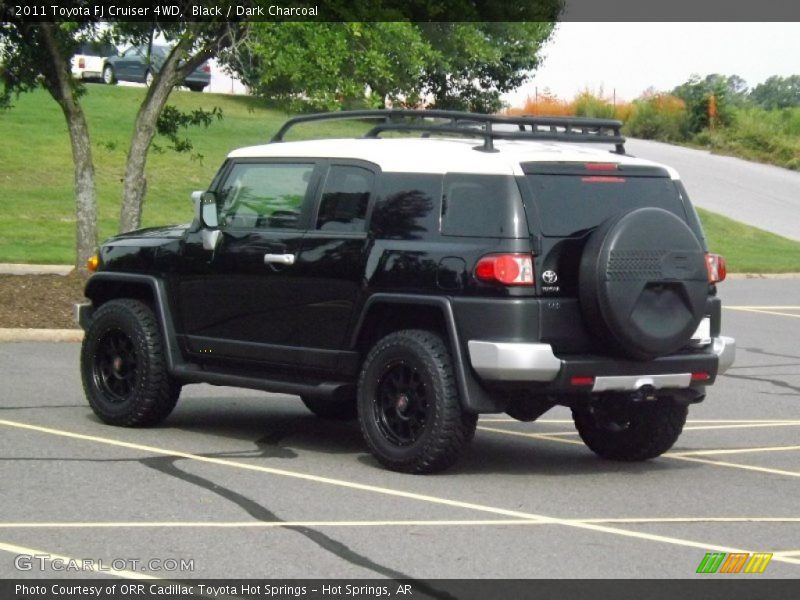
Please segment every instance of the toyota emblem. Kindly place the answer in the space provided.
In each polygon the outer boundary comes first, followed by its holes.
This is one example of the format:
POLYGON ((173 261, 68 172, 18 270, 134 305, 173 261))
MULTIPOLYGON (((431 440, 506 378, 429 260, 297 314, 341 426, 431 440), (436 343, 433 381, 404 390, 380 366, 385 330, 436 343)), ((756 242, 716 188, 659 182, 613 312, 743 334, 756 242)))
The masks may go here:
POLYGON ((543 280, 546 284, 551 285, 557 282, 558 278, 556 272, 551 270, 546 270, 548 271, 543 272, 542 276, 543 280))

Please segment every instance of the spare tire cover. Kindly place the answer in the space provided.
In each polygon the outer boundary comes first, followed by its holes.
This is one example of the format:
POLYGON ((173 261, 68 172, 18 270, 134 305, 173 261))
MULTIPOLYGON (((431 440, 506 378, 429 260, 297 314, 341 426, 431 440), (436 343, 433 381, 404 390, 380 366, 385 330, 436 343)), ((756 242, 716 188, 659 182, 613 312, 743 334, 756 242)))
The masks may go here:
POLYGON ((609 219, 598 227, 588 240, 581 258, 579 277, 579 295, 582 312, 589 328, 604 342, 628 357, 645 360, 675 352, 687 343, 703 316, 709 288, 704 248, 687 224, 674 214, 660 208, 641 208, 609 219))

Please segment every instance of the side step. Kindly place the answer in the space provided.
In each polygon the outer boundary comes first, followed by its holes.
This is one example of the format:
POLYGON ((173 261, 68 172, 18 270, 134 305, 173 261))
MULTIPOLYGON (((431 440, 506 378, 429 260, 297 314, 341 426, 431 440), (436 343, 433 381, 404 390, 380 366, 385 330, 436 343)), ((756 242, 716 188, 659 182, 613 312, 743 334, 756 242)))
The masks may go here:
POLYGON ((238 387, 272 392, 314 397, 333 397, 345 393, 353 393, 354 383, 329 381, 309 382, 296 382, 261 378, 204 370, 193 365, 179 365, 172 371, 172 375, 184 383, 206 383, 214 385, 238 387))

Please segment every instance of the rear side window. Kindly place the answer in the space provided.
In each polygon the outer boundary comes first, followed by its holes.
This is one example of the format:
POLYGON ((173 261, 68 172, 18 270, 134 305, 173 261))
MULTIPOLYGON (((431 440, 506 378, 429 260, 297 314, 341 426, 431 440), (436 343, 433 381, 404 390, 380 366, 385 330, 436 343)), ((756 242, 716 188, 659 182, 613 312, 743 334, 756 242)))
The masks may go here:
POLYGON ((421 239, 431 233, 438 231, 439 221, 440 200, 442 192, 442 176, 433 174, 397 173, 382 173, 376 202, 370 221, 370 227, 377 237, 389 239, 421 239))
POLYGON ((522 200, 514 177, 501 175, 478 175, 462 173, 450 173, 445 176, 441 215, 441 231, 443 235, 474 237, 509 238, 526 237, 525 220, 523 215, 522 200))
POLYGON ((365 230, 365 222, 368 204, 374 180, 374 174, 370 170, 356 166, 332 165, 325 180, 317 221, 317 229, 324 231, 337 231, 360 232, 365 230))
POLYGON ((536 230, 536 219, 544 236, 567 237, 581 234, 615 215, 644 207, 655 207, 664 209, 687 221, 687 216, 676 185, 669 177, 650 177, 632 176, 528 174, 526 178, 532 189, 536 210, 527 210, 532 230, 536 230))

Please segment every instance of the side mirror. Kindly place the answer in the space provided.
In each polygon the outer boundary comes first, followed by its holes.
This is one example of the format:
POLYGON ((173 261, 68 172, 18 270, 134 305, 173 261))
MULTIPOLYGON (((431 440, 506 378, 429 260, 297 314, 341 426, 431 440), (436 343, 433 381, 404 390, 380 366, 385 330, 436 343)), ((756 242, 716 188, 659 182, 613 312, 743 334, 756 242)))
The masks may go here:
POLYGON ((194 191, 191 196, 195 211, 195 218, 201 227, 215 228, 219 226, 216 201, 216 196, 213 192, 205 191, 194 191))
POLYGON ((221 232, 218 228, 219 225, 215 193, 207 191, 194 191, 191 196, 195 211, 195 221, 201 229, 202 242, 205 250, 215 250, 221 236, 221 232))

